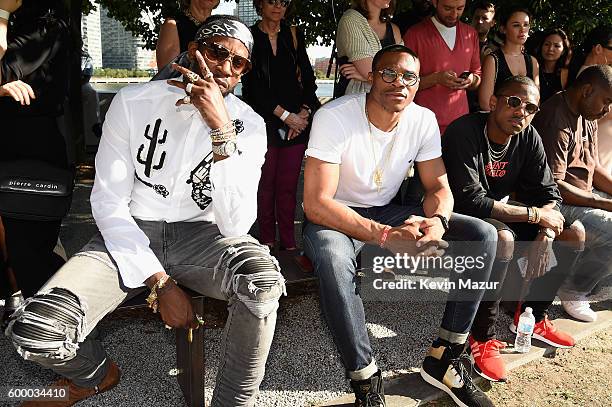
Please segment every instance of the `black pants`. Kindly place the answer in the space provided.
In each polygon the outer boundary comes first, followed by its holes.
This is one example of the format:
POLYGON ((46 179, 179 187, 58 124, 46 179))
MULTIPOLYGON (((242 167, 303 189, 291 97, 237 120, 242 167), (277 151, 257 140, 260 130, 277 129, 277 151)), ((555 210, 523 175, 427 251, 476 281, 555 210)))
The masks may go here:
POLYGON ((53 252, 60 230, 61 220, 53 221, 38 221, 22 220, 3 217, 2 221, 4 225, 8 257, 11 266, 15 274, 18 286, 25 298, 29 297, 35 294, 44 284, 65 262, 62 258, 53 252))
MULTIPOLYGON (((522 305, 523 311, 527 306, 532 308, 536 322, 543 320, 547 310, 554 300, 558 290, 571 271, 581 251, 564 242, 555 241, 554 252, 557 259, 558 265, 542 276, 532 281, 529 289, 529 293, 522 305)), ((496 258, 493 265, 490 281, 499 282, 498 289, 487 291, 479 306, 471 331, 473 337, 476 341, 483 342, 495 338, 496 334, 495 325, 499 312, 499 306, 502 296, 502 286, 506 280, 519 280, 506 275, 509 265, 514 260, 496 258)), ((515 253, 521 253, 537 235, 539 226, 525 223, 511 223, 507 225, 494 219, 484 219, 496 227, 498 231, 503 230, 508 230, 514 235, 515 243, 515 253)), ((520 302, 520 281, 515 290, 516 300, 520 302)))

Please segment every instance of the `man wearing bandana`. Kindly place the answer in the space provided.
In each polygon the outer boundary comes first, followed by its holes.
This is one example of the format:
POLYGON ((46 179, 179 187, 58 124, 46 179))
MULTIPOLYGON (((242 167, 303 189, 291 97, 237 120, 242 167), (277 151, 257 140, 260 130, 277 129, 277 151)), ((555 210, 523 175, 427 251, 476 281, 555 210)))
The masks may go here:
POLYGON ((256 194, 266 147, 265 123, 251 108, 230 93, 249 67, 253 39, 248 28, 233 16, 213 16, 202 25, 189 48, 190 67, 173 66, 182 74, 182 80, 153 82, 123 88, 115 97, 107 115, 96 161, 96 177, 91 196, 92 213, 100 232, 46 283, 44 287, 13 314, 6 332, 21 356, 53 370, 64 377, 55 385, 68 386, 70 400, 53 402, 26 402, 27 406, 69 406, 80 400, 110 389, 119 382, 120 371, 96 338, 96 324, 125 300, 145 291, 150 292, 147 301, 153 312, 158 312, 167 327, 197 329, 203 321, 195 314, 183 286, 210 297, 229 301, 229 314, 224 333, 220 366, 212 401, 212 406, 252 406, 264 373, 266 361, 274 332, 279 298, 285 291, 278 264, 264 247, 247 234, 256 217, 256 194))

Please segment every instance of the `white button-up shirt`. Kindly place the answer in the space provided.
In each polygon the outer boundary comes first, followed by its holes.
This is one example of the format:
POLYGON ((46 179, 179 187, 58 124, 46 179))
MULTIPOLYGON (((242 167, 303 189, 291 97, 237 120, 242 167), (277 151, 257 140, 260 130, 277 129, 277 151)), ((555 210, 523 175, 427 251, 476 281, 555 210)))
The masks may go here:
POLYGON ((214 163, 211 149, 210 128, 193 105, 174 106, 176 101, 185 96, 184 91, 161 80, 123 88, 115 97, 107 113, 96 159, 96 175, 91 197, 92 213, 109 252, 118 265, 124 284, 130 288, 142 286, 145 280, 153 274, 165 270, 149 246, 149 240, 135 222, 134 218, 151 221, 181 222, 208 221, 215 223, 224 237, 246 235, 256 218, 258 185, 267 145, 264 120, 246 104, 230 93, 224 99, 230 118, 243 121, 244 130, 238 134, 236 153, 224 160, 214 163))

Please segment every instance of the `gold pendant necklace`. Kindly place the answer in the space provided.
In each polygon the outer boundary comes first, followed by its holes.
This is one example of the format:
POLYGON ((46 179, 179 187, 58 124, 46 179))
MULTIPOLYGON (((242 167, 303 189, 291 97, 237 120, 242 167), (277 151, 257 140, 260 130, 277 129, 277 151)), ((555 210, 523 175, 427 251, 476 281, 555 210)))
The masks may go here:
POLYGON ((386 165, 390 158, 391 153, 395 143, 398 124, 396 124, 394 133, 392 137, 392 140, 383 163, 382 162, 382 167, 379 166, 374 143, 374 139, 367 109, 367 99, 366 97, 365 110, 365 114, 368 126, 369 133, 371 144, 373 156, 375 164, 375 168, 373 174, 373 181, 377 188, 377 193, 381 194, 380 193, 383 183, 384 172, 386 165))

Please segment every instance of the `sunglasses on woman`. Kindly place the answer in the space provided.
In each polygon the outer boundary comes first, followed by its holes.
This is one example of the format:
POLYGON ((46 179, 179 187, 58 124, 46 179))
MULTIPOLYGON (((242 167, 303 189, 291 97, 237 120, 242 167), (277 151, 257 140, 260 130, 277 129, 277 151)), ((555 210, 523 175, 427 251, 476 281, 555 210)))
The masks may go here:
POLYGON ((290 0, 267 0, 267 3, 272 6, 279 5, 284 8, 288 7, 289 3, 290 5, 290 0))
POLYGON ((525 109, 528 115, 536 114, 539 110, 539 108, 536 104, 529 102, 524 102, 517 96, 512 96, 500 95, 498 96, 506 98, 506 102, 507 106, 513 109, 516 109, 520 107, 525 109))
POLYGON ((249 59, 234 53, 222 45, 214 42, 209 42, 207 43, 203 43, 204 49, 204 56, 208 59, 216 63, 221 63, 229 59, 230 61, 232 72, 236 75, 240 75, 249 71, 251 67, 251 63, 249 59))
POLYGON ((401 82, 406 86, 412 86, 416 84, 419 80, 419 76, 413 72, 407 71, 401 74, 394 70, 390 68, 386 68, 377 72, 381 74, 381 76, 384 82, 388 83, 392 83, 397 80, 398 76, 401 78, 401 82))

